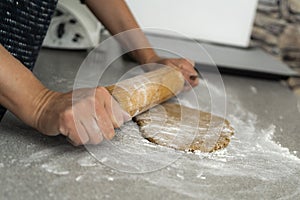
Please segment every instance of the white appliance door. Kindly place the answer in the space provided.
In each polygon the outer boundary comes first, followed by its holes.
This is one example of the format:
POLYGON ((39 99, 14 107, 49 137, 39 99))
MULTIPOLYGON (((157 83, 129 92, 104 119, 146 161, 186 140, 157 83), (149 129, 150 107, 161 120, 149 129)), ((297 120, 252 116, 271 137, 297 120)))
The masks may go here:
MULTIPOLYGON (((152 27, 150 28, 166 29, 178 32, 194 39, 198 39, 212 42, 243 47, 247 47, 249 43, 254 17, 256 12, 256 8, 258 0, 127 0, 127 2, 142 28, 152 27)), ((163 31, 149 31, 152 32, 157 32, 164 35, 163 31)))

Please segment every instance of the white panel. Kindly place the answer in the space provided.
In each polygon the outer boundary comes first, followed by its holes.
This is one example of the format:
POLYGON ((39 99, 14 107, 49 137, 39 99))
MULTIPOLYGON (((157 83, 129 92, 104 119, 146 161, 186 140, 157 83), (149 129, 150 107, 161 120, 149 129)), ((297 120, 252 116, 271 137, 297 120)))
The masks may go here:
POLYGON ((240 46, 244 47, 248 46, 257 4, 257 0, 127 0, 127 2, 140 24, 143 28, 147 27, 156 28, 167 29, 178 32, 192 38, 210 41, 218 43, 240 46))

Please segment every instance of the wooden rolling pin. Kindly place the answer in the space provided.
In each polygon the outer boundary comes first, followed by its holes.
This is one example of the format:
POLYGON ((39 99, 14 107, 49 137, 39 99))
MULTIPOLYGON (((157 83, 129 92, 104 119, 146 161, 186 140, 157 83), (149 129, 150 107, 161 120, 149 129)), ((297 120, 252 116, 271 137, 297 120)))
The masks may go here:
POLYGON ((133 117, 171 98, 177 94, 183 89, 184 85, 184 78, 181 72, 173 68, 169 67, 165 67, 149 72, 132 78, 121 81, 114 85, 108 86, 106 88, 110 93, 119 103, 123 109, 127 112, 133 117))

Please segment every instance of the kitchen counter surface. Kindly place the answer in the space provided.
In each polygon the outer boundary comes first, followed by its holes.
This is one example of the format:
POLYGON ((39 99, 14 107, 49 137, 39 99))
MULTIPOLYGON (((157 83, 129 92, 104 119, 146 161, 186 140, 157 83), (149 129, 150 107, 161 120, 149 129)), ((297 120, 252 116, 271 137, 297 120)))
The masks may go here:
MULTIPOLYGON (((73 147, 62 136, 54 137, 44 136, 21 122, 9 113, 4 118, 0 126, 0 199, 162 199, 300 199, 300 193, 300 102, 283 82, 264 80, 226 75, 222 75, 226 91, 227 100, 226 105, 227 112, 226 116, 232 123, 236 131, 229 146, 224 150, 213 153, 184 153, 151 144, 140 136, 137 126, 132 122, 125 124, 111 143, 102 144, 95 147, 73 147), (113 148, 123 151, 119 155, 113 148)), ((53 89, 64 91, 72 89, 77 70, 87 53, 78 51, 62 51, 43 49, 39 58, 34 72, 44 84, 53 89)), ((103 77, 103 83, 113 83, 134 64, 127 61, 117 60, 103 77)), ((199 94, 200 103, 205 101, 208 96, 199 94)), ((219 88, 212 87, 216 94, 220 93, 219 88)), ((205 88, 203 81, 199 88, 205 88)), ((209 85, 214 86, 211 81, 209 85)))

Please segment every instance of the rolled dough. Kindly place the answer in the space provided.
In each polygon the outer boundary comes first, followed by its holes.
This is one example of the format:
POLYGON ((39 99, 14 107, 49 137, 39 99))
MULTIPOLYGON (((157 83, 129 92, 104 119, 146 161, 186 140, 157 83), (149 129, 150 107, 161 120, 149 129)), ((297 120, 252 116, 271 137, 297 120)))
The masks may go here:
POLYGON ((153 108, 135 117, 135 120, 139 126, 142 136, 151 142, 176 149, 186 151, 192 151, 199 150, 203 152, 212 152, 219 149, 224 148, 230 143, 230 137, 234 134, 234 130, 226 119, 213 115, 210 113, 197 110, 173 103, 164 103, 153 108))

